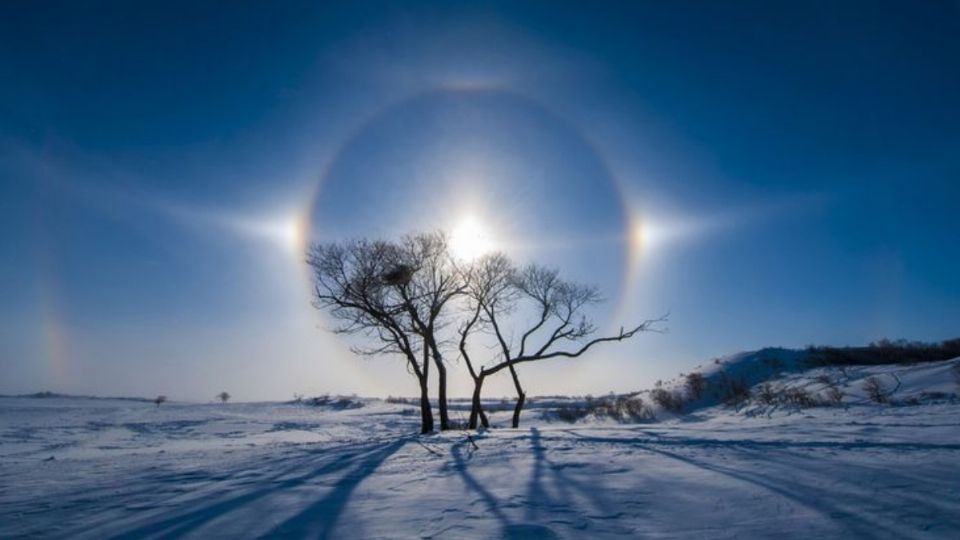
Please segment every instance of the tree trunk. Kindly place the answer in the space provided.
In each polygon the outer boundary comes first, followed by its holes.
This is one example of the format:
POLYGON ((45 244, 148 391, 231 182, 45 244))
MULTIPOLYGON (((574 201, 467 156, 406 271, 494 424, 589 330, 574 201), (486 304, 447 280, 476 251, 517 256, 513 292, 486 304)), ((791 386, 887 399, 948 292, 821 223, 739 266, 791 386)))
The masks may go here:
POLYGON ((525 393, 521 392, 517 400, 514 411, 512 419, 512 428, 518 428, 519 424, 520 414, 524 404, 525 400, 525 393))
POLYGON ((424 434, 432 432, 434 428, 434 422, 428 391, 428 386, 426 376, 420 379, 420 385, 421 395, 420 399, 421 413, 421 433, 424 434))
POLYGON ((447 385, 446 377, 447 371, 441 356, 435 353, 433 357, 438 373, 438 405, 440 417, 440 430, 449 430, 449 418, 447 404, 447 385))
POLYGON ((489 423, 487 417, 482 408, 481 397, 481 392, 484 379, 482 375, 474 379, 475 386, 472 399, 471 410, 469 421, 468 429, 477 429, 478 417, 481 424, 484 428, 489 428, 489 423))
POLYGON ((525 393, 521 387, 518 375, 513 364, 509 364, 509 368, 515 387, 518 397, 514 410, 512 421, 512 428, 519 428, 519 419, 525 400, 525 393))

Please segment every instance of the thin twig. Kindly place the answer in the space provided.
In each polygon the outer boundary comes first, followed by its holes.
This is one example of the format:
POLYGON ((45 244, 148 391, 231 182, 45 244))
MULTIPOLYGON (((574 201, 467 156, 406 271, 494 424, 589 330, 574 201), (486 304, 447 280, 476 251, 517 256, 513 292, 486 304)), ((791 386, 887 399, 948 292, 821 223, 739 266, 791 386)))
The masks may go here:
POLYGON ((429 452, 437 456, 443 455, 439 452, 429 447, 421 441, 417 440, 416 441, 416 442, 429 452))

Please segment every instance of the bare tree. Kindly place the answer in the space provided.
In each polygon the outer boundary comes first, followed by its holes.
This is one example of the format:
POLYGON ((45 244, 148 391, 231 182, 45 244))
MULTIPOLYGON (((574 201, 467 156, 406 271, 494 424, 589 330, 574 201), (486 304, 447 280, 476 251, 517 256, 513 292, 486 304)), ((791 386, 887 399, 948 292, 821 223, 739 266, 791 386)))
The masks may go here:
POLYGON ((224 391, 220 393, 215 397, 218 399, 223 403, 226 403, 231 397, 231 396, 228 392, 224 391))
POLYGON ((589 338, 597 332, 594 325, 584 312, 586 308, 602 300, 596 288, 562 280, 557 271, 537 265, 516 269, 504 255, 496 254, 481 259, 471 273, 469 281, 474 317, 460 329, 461 352, 474 379, 475 386, 469 426, 475 429, 478 417, 483 421, 480 397, 484 379, 503 370, 509 371, 517 394, 511 425, 517 428, 526 397, 516 369, 519 364, 556 358, 577 358, 600 343, 626 340, 641 332, 651 330, 665 318, 646 321, 628 330, 621 328, 617 335, 589 338), (475 369, 466 351, 466 341, 469 333, 483 328, 495 337, 498 349, 498 361, 492 366, 475 369), (516 324, 520 327, 519 340, 512 340, 505 327, 511 325, 509 315, 524 308, 535 312, 532 322, 516 324))
POLYGON ((447 401, 447 371, 443 355, 443 344, 438 336, 447 324, 446 309, 452 300, 466 291, 463 273, 451 257, 447 237, 442 232, 409 236, 399 242, 395 251, 398 278, 394 284, 402 299, 412 324, 412 328, 423 344, 425 358, 429 354, 438 372, 438 407, 441 431, 449 429, 450 425, 447 401))
POLYGON ((513 309, 516 297, 511 281, 514 273, 513 265, 504 254, 494 254, 482 258, 475 262, 465 275, 467 285, 469 318, 458 328, 459 338, 459 350, 474 383, 470 416, 468 426, 472 429, 478 428, 478 419, 484 427, 489 427, 489 422, 483 410, 481 398, 483 384, 487 375, 483 367, 475 367, 468 346, 468 339, 471 334, 477 331, 488 329, 490 318, 484 315, 489 311, 505 313, 513 309))
POLYGON ((447 404, 447 373, 443 351, 452 346, 445 329, 452 326, 454 306, 466 306, 466 315, 456 327, 460 353, 475 384, 469 427, 489 424, 480 401, 485 378, 504 370, 509 370, 518 396, 512 423, 516 428, 526 397, 515 366, 522 363, 561 357, 576 358, 598 343, 624 340, 662 320, 648 321, 630 330, 621 329, 617 335, 590 339, 596 328, 583 312, 584 308, 600 301, 597 289, 561 280, 556 271, 533 265, 519 270, 502 253, 488 256, 462 268, 451 258, 446 236, 441 233, 411 235, 397 242, 360 240, 312 245, 307 261, 314 271, 314 306, 330 313, 340 323, 335 332, 363 336, 367 339, 353 350, 363 354, 395 354, 404 359, 409 371, 417 378, 421 392, 422 432, 433 431, 433 419, 428 390, 430 363, 437 369, 441 430, 450 428, 447 404), (467 346, 470 335, 482 331, 495 338, 497 351, 494 365, 477 367, 467 346), (532 308, 537 316, 516 344, 506 337, 503 326, 514 311, 532 308))
POLYGON ((441 424, 442 429, 449 427, 446 397, 446 371, 438 333, 445 324, 444 311, 451 299, 463 292, 462 280, 448 253, 446 237, 441 233, 412 235, 398 242, 356 240, 343 243, 318 244, 311 247, 307 260, 314 273, 314 306, 329 313, 341 323, 334 331, 344 334, 363 335, 366 339, 364 345, 354 347, 355 352, 368 355, 395 354, 404 359, 409 370, 416 378, 420 387, 421 427, 423 434, 432 431, 434 425, 428 390, 430 360, 438 368, 441 424))

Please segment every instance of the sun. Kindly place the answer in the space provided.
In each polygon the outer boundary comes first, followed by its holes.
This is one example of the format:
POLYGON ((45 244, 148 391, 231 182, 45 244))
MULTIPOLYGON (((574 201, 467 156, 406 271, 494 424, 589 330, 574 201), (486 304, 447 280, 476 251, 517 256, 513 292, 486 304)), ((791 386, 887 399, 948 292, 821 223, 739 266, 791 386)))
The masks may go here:
POLYGON ((450 247, 452 252, 457 258, 468 261, 473 260, 496 249, 489 229, 473 216, 469 215, 461 219, 452 231, 450 238, 450 247))

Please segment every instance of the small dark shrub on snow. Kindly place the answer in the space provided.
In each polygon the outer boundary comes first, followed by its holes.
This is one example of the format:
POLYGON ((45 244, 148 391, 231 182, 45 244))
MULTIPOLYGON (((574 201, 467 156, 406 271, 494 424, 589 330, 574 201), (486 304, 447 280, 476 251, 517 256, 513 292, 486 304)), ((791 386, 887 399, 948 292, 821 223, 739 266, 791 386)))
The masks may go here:
POLYGON ((935 391, 933 392, 922 392, 919 397, 921 401, 944 401, 948 400, 952 401, 956 399, 957 395, 944 392, 935 391))
POLYGON ((673 412, 679 412, 683 409, 684 401, 681 392, 667 390, 659 387, 651 391, 651 399, 658 405, 664 409, 673 412))
POLYGON ((827 389, 825 393, 827 402, 834 405, 841 405, 844 397, 844 392, 835 386, 832 386, 827 389))
POLYGON ((820 374, 814 379, 818 382, 824 385, 829 386, 833 386, 834 382, 832 378, 826 374, 820 374))
POLYGON ((685 384, 688 396, 692 400, 698 400, 702 398, 707 387, 707 381, 702 374, 695 372, 686 375, 685 384))
POLYGON ((817 406, 817 401, 809 391, 803 388, 789 388, 784 393, 785 401, 791 405, 800 408, 807 408, 817 406))
POLYGON ((757 386, 756 396, 757 400, 764 405, 774 405, 778 400, 778 396, 779 392, 775 386, 767 381, 757 386))
POLYGON ((610 418, 621 422, 638 421, 646 421, 653 418, 653 413, 639 396, 613 396, 598 398, 587 396, 585 404, 581 405, 564 405, 558 408, 554 413, 559 420, 572 423, 591 415, 602 418, 610 418))
POLYGON ((729 379, 727 382, 723 399, 724 403, 730 406, 738 407, 750 399, 751 395, 750 389, 746 383, 741 377, 737 379, 729 379))
POLYGON ((888 397, 885 393, 883 384, 877 376, 871 376, 864 381, 863 388, 869 399, 877 403, 885 403, 888 401, 888 397))
POLYGON ((337 410, 355 409, 364 407, 364 402, 354 398, 357 396, 345 397, 331 397, 328 393, 308 399, 307 402, 310 405, 320 407, 326 407, 330 409, 337 410))
POLYGON ((563 405, 557 409, 555 413, 557 418, 562 421, 570 423, 574 423, 588 415, 589 411, 587 407, 582 407, 574 405, 563 405))

